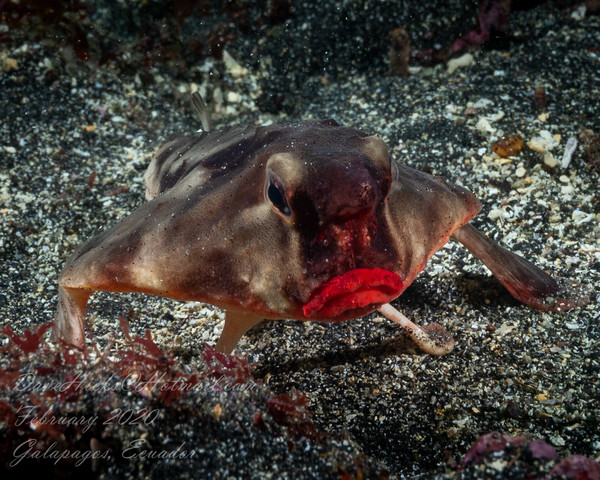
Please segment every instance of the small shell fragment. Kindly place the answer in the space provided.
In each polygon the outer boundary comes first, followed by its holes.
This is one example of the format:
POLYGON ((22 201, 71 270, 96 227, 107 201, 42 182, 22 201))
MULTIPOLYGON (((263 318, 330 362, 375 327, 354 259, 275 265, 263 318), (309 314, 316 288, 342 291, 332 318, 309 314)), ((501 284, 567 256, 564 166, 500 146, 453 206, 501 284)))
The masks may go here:
POLYGON ((447 71, 450 75, 454 73, 457 69, 466 67, 472 64, 474 60, 473 54, 467 53, 459 57, 452 59, 447 62, 447 71))
POLYGON ((239 64, 226 50, 223 50, 223 61, 225 68, 230 75, 234 78, 240 78, 248 75, 248 70, 244 67, 239 64))
POLYGON ((494 133, 496 130, 490 123, 488 120, 482 117, 478 121, 476 125, 476 128, 483 133, 494 133))
POLYGON ((546 122, 548 119, 550 115, 548 112, 545 112, 540 114, 539 113, 538 117, 537 117, 540 122, 546 122))
POLYGON ((529 148, 537 152, 542 153, 549 151, 556 147, 559 143, 559 139, 554 136, 547 130, 541 130, 538 135, 532 138, 527 144, 529 148))
POLYGON ((576 149, 578 144, 577 139, 571 135, 567 141, 561 164, 561 168, 567 168, 571 161, 572 156, 576 149))

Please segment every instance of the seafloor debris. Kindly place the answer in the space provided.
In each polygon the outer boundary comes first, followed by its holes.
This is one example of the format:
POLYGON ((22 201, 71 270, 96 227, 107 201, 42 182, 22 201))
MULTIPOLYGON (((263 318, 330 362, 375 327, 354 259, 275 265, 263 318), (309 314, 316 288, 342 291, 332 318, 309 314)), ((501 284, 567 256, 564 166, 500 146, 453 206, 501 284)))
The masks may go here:
POLYGON ((538 110, 542 110, 546 108, 547 104, 547 98, 545 89, 542 87, 537 87, 534 92, 534 103, 536 107, 538 110))
POLYGON ((566 144, 565 149, 562 160, 561 165, 562 168, 567 168, 571 161, 573 154, 577 147, 578 143, 576 137, 569 137, 566 144))
POLYGON ((402 28, 396 28, 390 32, 389 66, 389 74, 393 76, 399 76, 401 77, 409 75, 410 41, 408 32, 402 28))
POLYGON ((492 147, 492 151, 500 156, 504 157, 517 156, 525 146, 524 140, 519 136, 508 136, 496 141, 492 147))

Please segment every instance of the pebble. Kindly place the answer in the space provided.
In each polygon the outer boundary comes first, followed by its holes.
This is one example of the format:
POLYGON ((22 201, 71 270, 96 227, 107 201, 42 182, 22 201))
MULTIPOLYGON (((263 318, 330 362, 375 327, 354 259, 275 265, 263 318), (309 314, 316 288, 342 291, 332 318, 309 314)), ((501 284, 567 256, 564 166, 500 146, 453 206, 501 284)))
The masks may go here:
POLYGON ((567 185, 561 187, 561 193, 564 194, 571 194, 575 191, 574 190, 573 186, 569 185, 567 185))
POLYGON ((556 167, 559 164, 557 159, 550 153, 549 152, 545 152, 544 154, 543 161, 545 165, 552 168, 556 167))
POLYGON ((239 92, 230 91, 227 94, 226 99, 228 103, 237 103, 241 102, 242 98, 241 94, 237 93, 239 92))
POLYGON ((240 78, 245 76, 249 73, 247 69, 239 64, 225 49, 223 52, 223 61, 225 68, 230 75, 235 78, 240 78))
POLYGON ((563 437, 557 434, 553 434, 555 435, 550 436, 550 442, 555 446, 560 447, 565 445, 566 443, 563 437))
POLYGON ((18 67, 18 61, 15 59, 10 57, 6 57, 4 61, 4 71, 8 71, 17 69, 18 67))

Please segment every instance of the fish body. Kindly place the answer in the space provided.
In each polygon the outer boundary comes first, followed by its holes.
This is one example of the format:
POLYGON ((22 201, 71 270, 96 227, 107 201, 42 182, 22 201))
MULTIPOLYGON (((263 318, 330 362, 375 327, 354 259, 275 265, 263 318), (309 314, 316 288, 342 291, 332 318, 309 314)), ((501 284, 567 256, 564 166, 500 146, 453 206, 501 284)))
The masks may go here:
POLYGON ((182 300, 192 300, 213 304, 227 311, 225 326, 218 348, 230 352, 243 333, 263 319, 341 321, 365 315, 400 296, 431 258, 453 235, 480 258, 516 298, 540 309, 566 309, 578 304, 554 279, 529 262, 505 250, 466 223, 482 208, 472 192, 394 161, 381 138, 341 125, 330 119, 283 125, 235 127, 193 135, 178 135, 169 139, 155 155, 145 174, 147 202, 116 225, 86 242, 68 259, 59 281, 59 297, 54 336, 80 346, 84 341, 84 318, 87 301, 92 291, 141 292, 182 300))

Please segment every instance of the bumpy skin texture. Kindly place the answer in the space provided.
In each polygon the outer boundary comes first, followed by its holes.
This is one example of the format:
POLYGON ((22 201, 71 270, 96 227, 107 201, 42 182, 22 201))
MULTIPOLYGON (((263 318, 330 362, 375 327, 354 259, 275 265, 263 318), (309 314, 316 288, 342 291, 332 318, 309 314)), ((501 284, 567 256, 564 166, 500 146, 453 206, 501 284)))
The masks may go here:
MULTIPOLYGON (((214 304, 226 310, 226 325, 218 346, 222 351, 232 351, 242 333, 264 318, 339 321, 361 316, 400 295, 423 269, 431 255, 447 242, 450 236, 479 212, 480 204, 468 190, 394 162, 382 140, 352 128, 340 127, 333 119, 267 127, 235 127, 194 136, 175 136, 161 148, 146 171, 147 202, 117 225, 88 241, 69 258, 59 281, 59 300, 54 335, 80 346, 84 341, 84 317, 88 297, 93 291, 142 292, 183 300, 194 300, 214 304)), ((458 241, 469 242, 473 234, 467 230, 458 241)))

